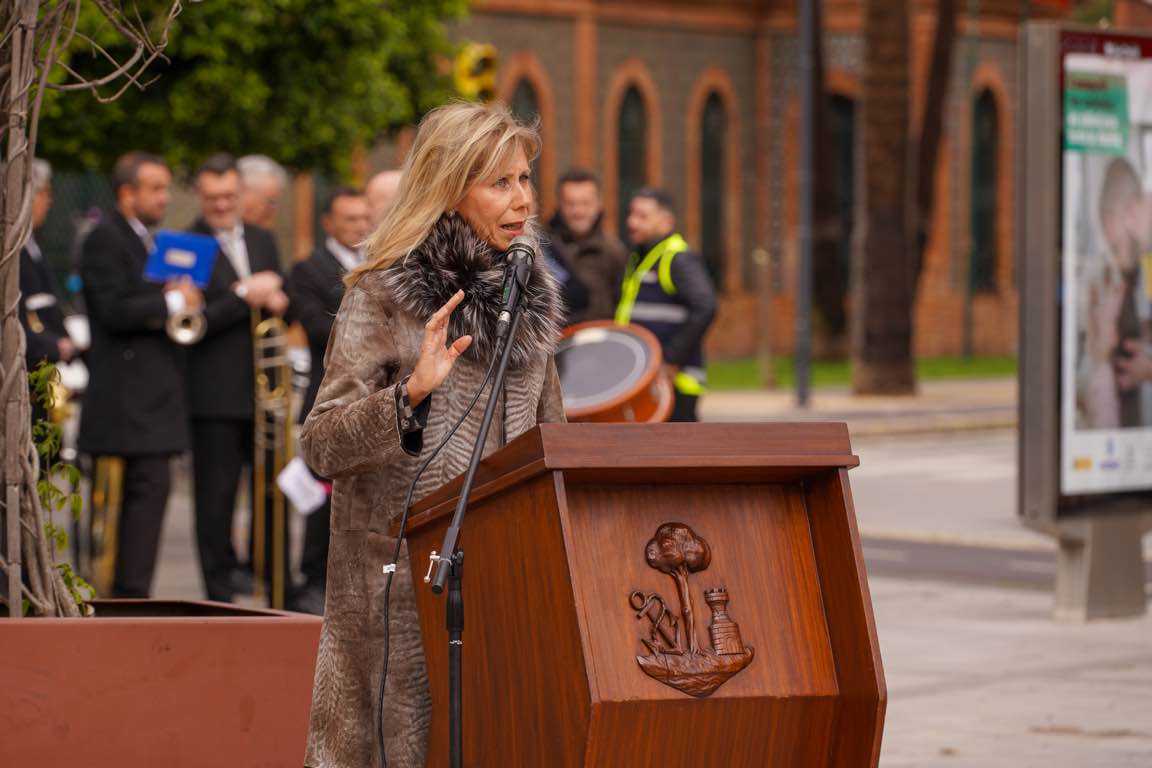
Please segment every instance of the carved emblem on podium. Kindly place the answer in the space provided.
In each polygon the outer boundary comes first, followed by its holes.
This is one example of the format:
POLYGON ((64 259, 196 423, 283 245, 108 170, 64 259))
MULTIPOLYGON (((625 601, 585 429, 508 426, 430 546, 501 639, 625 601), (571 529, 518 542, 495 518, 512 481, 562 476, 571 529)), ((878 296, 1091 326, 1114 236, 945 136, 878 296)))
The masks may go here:
POLYGON ((708 543, 686 524, 672 522, 661 525, 646 546, 645 557, 649 566, 669 575, 676 586, 679 615, 673 610, 659 593, 632 592, 628 600, 637 620, 646 621, 648 636, 640 639, 648 654, 635 657, 645 673, 664 684, 696 697, 707 697, 752 661, 755 649, 743 645, 738 626, 727 613, 730 597, 725 587, 719 586, 704 590, 703 594, 706 605, 712 610, 708 633, 712 648, 700 648, 696 633, 696 621, 689 577, 708 568, 711 560, 711 549, 708 543))

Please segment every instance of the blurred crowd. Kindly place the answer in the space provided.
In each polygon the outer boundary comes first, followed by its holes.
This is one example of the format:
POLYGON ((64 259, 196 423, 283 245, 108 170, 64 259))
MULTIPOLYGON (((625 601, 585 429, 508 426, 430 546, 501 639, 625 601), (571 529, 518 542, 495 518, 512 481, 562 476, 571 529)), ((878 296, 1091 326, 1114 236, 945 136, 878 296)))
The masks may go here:
MULTIPOLYGON (((20 256, 20 318, 26 334, 29 369, 45 360, 58 365, 79 399, 79 422, 74 441, 90 487, 82 547, 90 576, 105 595, 147 598, 151 593, 165 510, 172 486, 173 459, 190 453, 196 544, 206 598, 228 602, 243 594, 267 594, 272 606, 323 613, 329 529, 328 483, 297 462, 289 462, 293 423, 304 422, 324 374, 324 354, 348 272, 365 260, 364 242, 385 219, 403 172, 380 172, 363 187, 339 187, 323 201, 320 220, 324 236, 312 254, 286 269, 271 230, 290 181, 284 168, 267 156, 212 155, 197 169, 191 181, 199 214, 182 229, 215 240, 216 255, 205 280, 150 278, 172 193, 173 175, 163 158, 144 152, 128 152, 110 169, 115 204, 81 228, 75 250, 79 315, 65 317, 63 298, 35 238, 52 205, 52 169, 41 159, 32 164, 33 232, 20 256), (302 546, 294 548, 279 487, 305 516, 302 546), (233 529, 238 505, 248 523, 244 546, 234 544, 233 529), (308 352, 288 349, 289 328, 299 325, 308 352), (302 551, 294 568, 292 552, 302 551)), ((657 338, 675 395, 672 420, 692 421, 704 386, 703 338, 715 314, 716 294, 701 257, 678 234, 674 198, 662 189, 640 189, 631 199, 626 225, 628 246, 606 232, 599 179, 587 170, 571 169, 558 180, 556 213, 545 224, 540 260, 561 284, 569 325, 590 322, 643 325, 657 338)), ((33 420, 48 416, 35 405, 33 420)))

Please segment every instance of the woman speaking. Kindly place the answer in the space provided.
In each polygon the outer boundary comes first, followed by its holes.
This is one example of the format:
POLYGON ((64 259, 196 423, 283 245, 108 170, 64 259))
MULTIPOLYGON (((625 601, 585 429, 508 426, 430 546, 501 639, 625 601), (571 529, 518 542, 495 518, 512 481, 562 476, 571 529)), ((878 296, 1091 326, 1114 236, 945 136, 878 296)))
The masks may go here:
MULTIPOLYGON (((310 467, 334 481, 326 607, 318 655, 306 763, 315 768, 361 768, 381 764, 376 745, 377 717, 382 719, 388 768, 421 768, 426 760, 430 699, 407 551, 403 551, 396 571, 389 612, 389 659, 382 713, 375 710, 384 646, 383 565, 391 561, 395 544, 389 528, 398 518, 423 454, 433 448, 461 416, 484 379, 494 352, 503 278, 502 255, 517 235, 535 236, 529 163, 539 152, 539 136, 500 106, 453 104, 431 111, 419 126, 394 206, 369 241, 367 262, 352 274, 329 340, 324 380, 302 433, 302 453, 310 467)), ((484 450, 489 454, 538 423, 563 420, 562 398, 552 355, 562 316, 556 286, 544 268, 531 273, 505 383, 484 450)), ((484 396, 417 483, 415 499, 431 492, 466 469, 484 409, 484 396)))

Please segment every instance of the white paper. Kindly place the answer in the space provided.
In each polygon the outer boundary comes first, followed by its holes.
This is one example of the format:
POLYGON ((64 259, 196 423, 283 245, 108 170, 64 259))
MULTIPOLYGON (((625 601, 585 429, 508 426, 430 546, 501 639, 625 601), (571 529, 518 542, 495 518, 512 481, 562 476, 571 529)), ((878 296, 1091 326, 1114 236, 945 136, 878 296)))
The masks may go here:
POLYGON ((65 316, 64 321, 65 327, 75 347, 80 351, 86 351, 90 346, 91 335, 89 323, 86 315, 76 314, 65 316))
POLYGON ((277 477, 277 485, 299 513, 306 515, 312 513, 323 505, 327 498, 327 491, 324 485, 314 477, 303 460, 299 457, 295 457, 284 467, 277 477))
POLYGON ((77 359, 67 362, 60 362, 56 364, 60 377, 61 384, 72 393, 81 393, 85 391, 89 380, 89 372, 83 361, 77 359))

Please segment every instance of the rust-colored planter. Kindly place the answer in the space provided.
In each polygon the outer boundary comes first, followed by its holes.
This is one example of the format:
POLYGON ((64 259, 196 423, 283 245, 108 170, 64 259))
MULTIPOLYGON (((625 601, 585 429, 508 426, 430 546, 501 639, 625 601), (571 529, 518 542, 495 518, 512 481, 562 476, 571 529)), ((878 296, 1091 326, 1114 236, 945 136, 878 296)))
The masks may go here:
POLYGON ((134 600, 95 601, 97 617, 82 619, 0 619, 0 765, 15 768, 82 765, 86 768, 136 766, 302 766, 320 625, 320 617, 207 602, 134 600))

